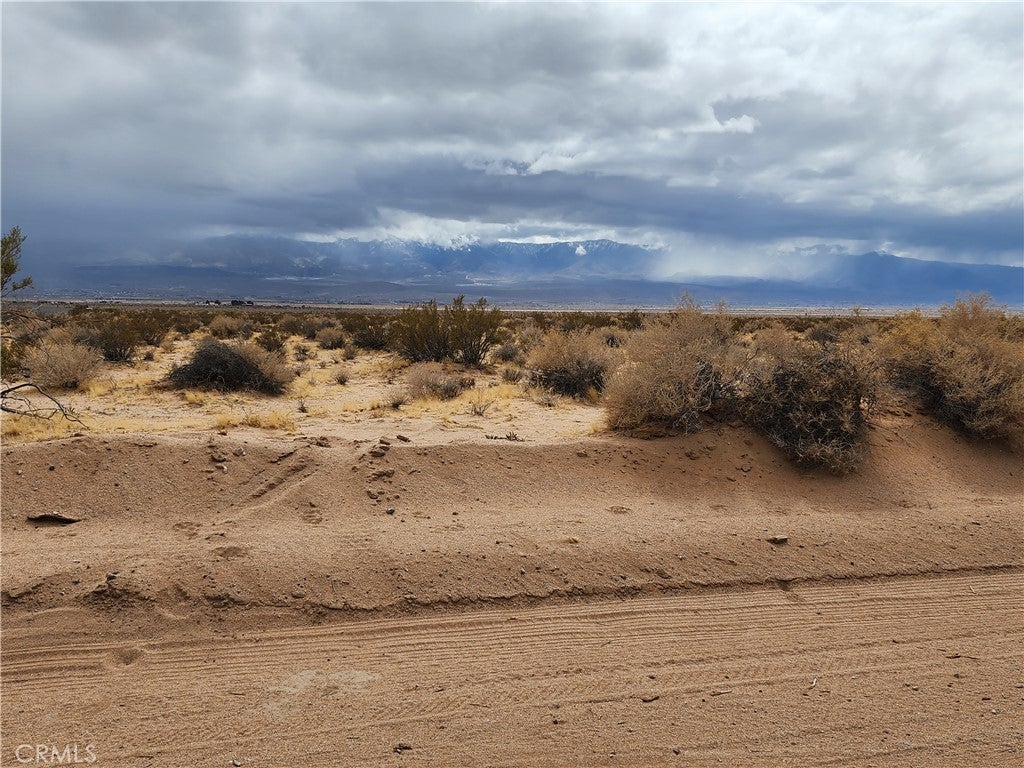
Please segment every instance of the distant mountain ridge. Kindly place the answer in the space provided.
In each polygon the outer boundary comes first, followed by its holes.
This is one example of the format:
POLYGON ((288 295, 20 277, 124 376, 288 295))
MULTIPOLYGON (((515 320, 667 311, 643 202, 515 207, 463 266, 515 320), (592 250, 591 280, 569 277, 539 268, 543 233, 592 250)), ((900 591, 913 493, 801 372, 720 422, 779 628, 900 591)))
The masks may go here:
POLYGON ((949 301, 966 292, 987 292, 997 301, 1024 310, 1024 267, 923 261, 877 252, 854 255, 815 255, 803 270, 808 275, 801 279, 757 279, 724 275, 717 277, 650 279, 666 255, 660 250, 606 240, 535 243, 497 242, 450 247, 397 239, 366 241, 351 239, 320 243, 281 238, 236 235, 195 241, 161 264, 87 265, 70 268, 37 281, 49 295, 130 296, 141 298, 205 299, 232 296, 269 300, 356 303, 405 303, 462 294, 508 304, 660 306, 673 305, 684 292, 702 301, 725 300, 737 306, 807 306, 811 305, 932 306, 949 301))
POLYGON ((605 240, 546 243, 516 243, 512 242, 474 243, 456 247, 393 239, 370 241, 347 239, 326 243, 318 243, 288 239, 233 235, 200 241, 183 250, 173 261, 180 265, 217 267, 232 271, 256 271, 267 277, 341 277, 357 279, 409 280, 449 276, 497 277, 521 280, 558 276, 573 277, 635 277, 649 273, 661 251, 605 240))

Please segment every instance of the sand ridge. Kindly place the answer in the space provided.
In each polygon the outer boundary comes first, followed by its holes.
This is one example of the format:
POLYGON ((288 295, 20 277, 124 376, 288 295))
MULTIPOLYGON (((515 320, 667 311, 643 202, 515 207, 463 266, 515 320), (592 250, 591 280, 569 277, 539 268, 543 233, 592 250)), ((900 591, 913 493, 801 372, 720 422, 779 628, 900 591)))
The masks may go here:
POLYGON ((602 434, 504 440, 498 431, 450 431, 379 419, 357 431, 275 437, 259 430, 79 437, 3 448, 3 728, 7 745, 22 738, 93 739, 105 765, 247 765, 599 765, 704 764, 1010 765, 1019 757, 1024 694, 1021 683, 1022 476, 1019 456, 968 441, 916 415, 892 413, 876 421, 869 460, 859 474, 840 478, 795 468, 762 438, 741 427, 649 440, 602 434), (79 519, 69 525, 28 519, 56 511, 79 519), (51 706, 59 690, 69 706, 51 706))

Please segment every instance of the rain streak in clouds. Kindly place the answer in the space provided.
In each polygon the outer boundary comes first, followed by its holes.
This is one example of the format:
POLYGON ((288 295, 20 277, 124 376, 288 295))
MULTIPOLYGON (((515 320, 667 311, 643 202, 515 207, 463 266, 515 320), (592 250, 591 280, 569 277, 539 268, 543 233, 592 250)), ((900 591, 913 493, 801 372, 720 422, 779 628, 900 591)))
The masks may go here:
POLYGON ((814 248, 856 252, 873 249, 926 258, 1020 264, 1024 240, 1022 219, 1024 16, 1021 4, 757 5, 398 4, 3 3, 3 221, 20 224, 49 259, 160 260, 186 238, 235 233, 261 233, 311 239, 396 237, 455 244, 478 239, 559 240, 610 239, 665 247, 663 270, 761 272, 814 248))

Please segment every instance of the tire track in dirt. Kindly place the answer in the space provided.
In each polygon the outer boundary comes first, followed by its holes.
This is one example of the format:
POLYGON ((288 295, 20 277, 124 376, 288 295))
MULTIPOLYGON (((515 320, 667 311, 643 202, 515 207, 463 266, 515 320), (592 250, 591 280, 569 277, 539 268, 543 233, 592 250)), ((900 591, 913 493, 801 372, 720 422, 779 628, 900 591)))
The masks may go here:
POLYGON ((417 765, 702 765, 706 764, 925 765, 1011 765, 1020 757, 1024 699, 1019 673, 1024 657, 1021 615, 1024 573, 1000 573, 800 585, 786 592, 775 588, 455 613, 438 613, 236 633, 234 637, 191 632, 154 641, 82 642, 52 637, 41 647, 28 626, 6 627, 3 660, 5 742, 19 744, 23 737, 78 738, 90 733, 105 764, 132 766, 224 765, 237 758, 245 765, 386 765, 414 759, 417 765), (172 700, 176 715, 170 723, 160 715, 172 700), (55 712, 55 695, 70 704, 55 712))

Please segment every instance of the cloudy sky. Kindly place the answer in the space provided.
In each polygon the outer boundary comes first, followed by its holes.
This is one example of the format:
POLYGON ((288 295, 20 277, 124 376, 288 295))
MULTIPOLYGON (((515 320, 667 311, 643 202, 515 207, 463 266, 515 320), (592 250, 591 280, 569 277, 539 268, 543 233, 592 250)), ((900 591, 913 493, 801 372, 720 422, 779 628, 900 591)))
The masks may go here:
POLYGON ((2 3, 2 214, 4 230, 19 223, 40 259, 165 259, 184 239, 243 232, 314 239, 399 237, 453 244, 477 239, 562 240, 606 238, 665 247, 664 271, 765 272, 815 248, 856 253, 876 249, 925 258, 1020 265, 1024 248, 1024 14, 1021 3, 863 4, 402 4, 2 3))

